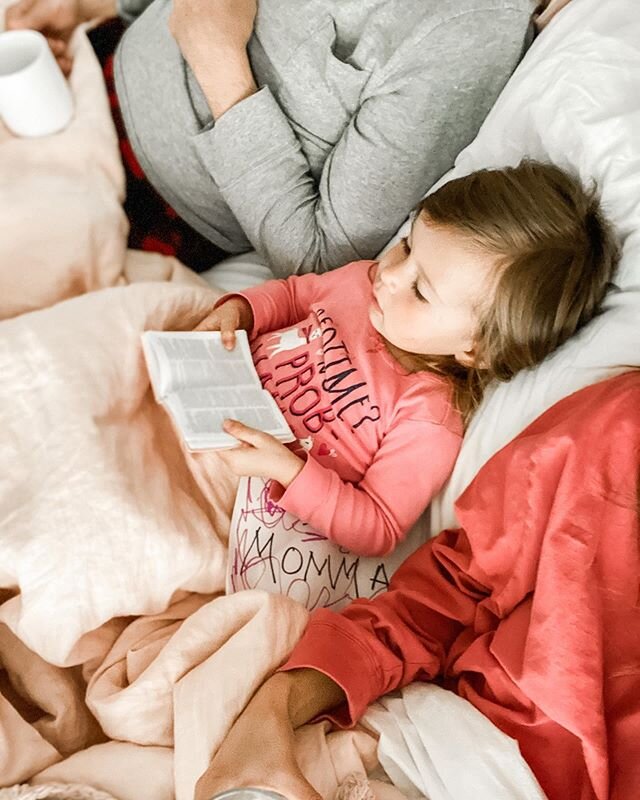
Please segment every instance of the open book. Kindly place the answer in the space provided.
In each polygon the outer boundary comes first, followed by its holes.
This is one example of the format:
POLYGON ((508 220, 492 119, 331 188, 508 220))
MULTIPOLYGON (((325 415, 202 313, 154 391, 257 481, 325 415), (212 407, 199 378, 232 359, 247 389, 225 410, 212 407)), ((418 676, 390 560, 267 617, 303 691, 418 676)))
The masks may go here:
POLYGON ((218 449, 238 446, 238 441, 221 429, 225 419, 232 418, 270 434, 282 442, 292 442, 295 438, 274 399, 262 386, 252 361, 246 331, 237 331, 235 350, 229 351, 223 347, 219 332, 161 332, 149 331, 142 334, 143 349, 156 400, 167 408, 189 450, 218 449))

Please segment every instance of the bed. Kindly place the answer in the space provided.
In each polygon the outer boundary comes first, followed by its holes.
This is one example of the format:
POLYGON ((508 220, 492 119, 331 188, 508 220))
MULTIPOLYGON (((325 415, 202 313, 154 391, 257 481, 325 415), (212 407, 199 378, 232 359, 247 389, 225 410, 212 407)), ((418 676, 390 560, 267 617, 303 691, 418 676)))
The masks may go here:
MULTIPOLYGON (((231 258, 201 280, 172 259, 126 251, 126 222, 121 207, 123 177, 99 70, 83 33, 77 35, 73 84, 77 117, 64 134, 42 141, 15 140, 0 128, 0 330, 2 447, 0 451, 0 661, 0 786, 0 798, 18 797, 15 785, 88 784, 121 800, 190 800, 196 780, 231 723, 262 678, 282 662, 306 625, 307 612, 286 598, 252 592, 223 597, 226 540, 235 486, 228 478, 212 487, 195 459, 178 449, 166 419, 152 402, 141 359, 139 333, 150 328, 189 329, 220 292, 263 280, 269 273, 256 255, 231 258), (205 709, 201 701, 203 687, 216 687, 205 709), (248 650, 253 656, 250 670, 237 670, 248 650)), ((485 463, 544 410, 582 387, 640 365, 640 21, 635 0, 572 0, 537 40, 513 76, 476 137, 443 180, 486 166, 517 163, 524 155, 554 161, 596 181, 623 244, 621 265, 602 314, 542 365, 489 392, 468 431, 453 476, 429 512, 432 533, 455 523, 455 501, 485 463)), ((468 799, 470 784, 477 799, 538 800, 544 796, 513 742, 457 696, 433 686, 410 686, 397 697, 373 705, 363 729, 331 733, 324 722, 299 731, 300 762, 323 796, 426 797, 430 800, 468 799), (453 733, 475 757, 462 777, 451 745, 453 733)))

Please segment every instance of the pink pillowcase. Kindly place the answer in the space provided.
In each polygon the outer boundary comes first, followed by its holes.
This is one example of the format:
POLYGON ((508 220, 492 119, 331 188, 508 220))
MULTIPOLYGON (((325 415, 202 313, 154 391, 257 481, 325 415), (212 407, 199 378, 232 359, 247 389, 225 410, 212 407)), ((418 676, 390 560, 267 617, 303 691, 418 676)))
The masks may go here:
MULTIPOLYGON (((14 137, 0 121, 0 319, 15 316, 85 292, 118 283, 123 270, 128 224, 121 205, 124 194, 124 175, 100 67, 84 32, 78 31, 73 42, 75 59, 71 82, 75 103, 75 115, 68 128, 56 135, 31 139, 14 137)), ((0 12, 8 3, 0 0, 0 12)))

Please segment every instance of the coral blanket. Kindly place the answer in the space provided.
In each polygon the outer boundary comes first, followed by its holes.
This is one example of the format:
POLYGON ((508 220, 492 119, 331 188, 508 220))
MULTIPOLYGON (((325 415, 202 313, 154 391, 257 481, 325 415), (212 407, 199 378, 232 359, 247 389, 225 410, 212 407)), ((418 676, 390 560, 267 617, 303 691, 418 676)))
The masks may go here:
MULTIPOLYGON (((251 592, 222 597, 227 534, 235 484, 223 470, 202 475, 199 458, 183 452, 166 415, 153 401, 141 356, 140 331, 149 328, 189 328, 213 300, 210 291, 151 282, 95 292, 0 323, 0 369, 6 378, 0 390, 0 425, 5 435, 0 455, 0 583, 6 598, 0 609, 0 654, 4 667, 0 715, 0 784, 22 781, 41 771, 38 781, 60 777, 109 789, 120 800, 141 796, 139 780, 152 773, 155 783, 143 789, 149 800, 191 800, 194 784, 234 719, 263 678, 285 660, 307 624, 307 612, 288 598, 251 592), (114 787, 113 778, 125 774, 128 783, 114 787)), ((606 468, 589 491, 605 493, 612 510, 629 506, 638 476, 637 403, 639 372, 588 389, 570 399, 579 415, 581 394, 588 398, 589 417, 609 420, 595 435, 611 437, 606 468), (625 384, 624 404, 606 387, 625 384)), ((365 732, 330 734, 340 745, 334 760, 325 729, 315 726, 301 732, 302 760, 327 799, 346 776, 345 757, 350 771, 365 774, 375 762, 375 737, 365 732)), ((536 538, 543 542, 549 529, 558 568, 568 557, 567 568, 548 592, 539 584, 537 605, 547 605, 547 617, 572 625, 557 601, 563 583, 583 573, 571 569, 573 539, 558 538, 553 527, 561 508, 542 504, 534 484, 528 494, 503 505, 503 528, 517 532, 512 523, 529 503, 538 509, 536 538)), ((601 702, 602 683, 589 672, 592 659, 584 660, 584 646, 591 636, 588 624, 579 637, 563 637, 566 648, 578 641, 575 658, 566 653, 557 661, 566 694, 579 683, 581 709, 601 702), (560 663, 582 664, 580 675, 565 676, 560 663)), ((545 497, 582 493, 584 473, 575 468, 589 452, 590 437, 566 441, 567 457, 544 477, 545 497)), ((637 527, 620 529, 628 539, 627 578, 637 580, 637 527)), ((485 471, 495 478, 500 454, 480 472, 473 486, 483 487, 485 471)), ((503 452, 529 452, 526 431, 503 452)), ((544 652, 525 651, 524 669, 530 670, 544 652)), ((516 457, 507 460, 499 485, 519 466, 516 457)), ((634 607, 625 623, 631 635, 638 618, 634 607)), ((553 408, 538 421, 542 431, 555 417, 553 408)), ((481 491, 472 508, 479 514, 484 504, 481 491)), ((612 635, 619 624, 611 618, 605 630, 612 635)), ((637 710, 629 705, 629 724, 635 725, 637 710)), ((546 688, 531 685, 529 699, 546 688)), ((589 610, 589 592, 584 593, 584 610, 589 610)), ((620 770, 630 760, 621 752, 620 770)), ((629 662, 623 674, 634 679, 629 662)))
POLYGON ((388 592, 375 604, 356 601, 339 615, 317 611, 287 666, 316 668, 337 680, 345 690, 350 710, 336 715, 340 724, 359 717, 373 698, 413 681, 439 678, 516 741, 550 800, 628 800, 640 784, 640 662, 639 553, 640 425, 640 370, 587 387, 556 404, 499 452, 481 470, 456 504, 461 528, 445 531, 415 552, 393 576, 388 592))

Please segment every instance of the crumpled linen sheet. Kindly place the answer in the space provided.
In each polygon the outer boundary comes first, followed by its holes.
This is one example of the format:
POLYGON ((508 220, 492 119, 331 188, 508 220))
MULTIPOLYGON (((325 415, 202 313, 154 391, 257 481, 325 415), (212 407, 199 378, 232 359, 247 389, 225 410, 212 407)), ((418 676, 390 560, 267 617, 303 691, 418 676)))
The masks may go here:
MULTIPOLYGON (((306 610, 286 598, 247 591, 229 598, 187 595, 164 613, 116 625, 111 633, 121 632, 109 649, 109 635, 104 637, 102 654, 96 646, 95 657, 102 660, 89 679, 86 697, 83 683, 70 677, 69 672, 47 664, 32 653, 30 657, 4 627, 0 651, 3 657, 14 648, 19 652, 7 672, 24 693, 40 699, 43 717, 31 726, 24 720, 3 721, 3 737, 13 746, 1 763, 3 784, 12 775, 18 782, 30 777, 35 767, 46 767, 31 779, 34 785, 58 782, 90 784, 122 800, 177 800, 192 798, 195 782, 209 761, 210 753, 220 744, 230 724, 266 675, 276 667, 298 638, 306 621, 306 610), (108 734, 123 741, 106 742, 88 711, 90 707, 108 734), (62 761, 65 751, 82 746, 80 750, 62 761)), ((355 773, 363 778, 376 764, 376 737, 363 731, 328 733, 328 723, 302 728, 298 736, 298 753, 303 768, 324 797, 332 798, 340 784, 355 773)), ((387 786, 384 794, 376 796, 397 800, 403 796, 387 786)), ((85 675, 92 673, 91 665, 85 665, 85 675)))
POLYGON ((396 788, 409 800, 419 800, 424 797, 434 800, 544 800, 545 795, 531 770, 521 756, 516 742, 497 728, 491 721, 464 699, 434 684, 413 683, 399 691, 386 696, 371 705, 362 719, 362 724, 379 735, 378 755, 380 763, 396 788))
MULTIPOLYGON (((184 451, 166 413, 154 402, 141 352, 140 334, 143 329, 191 329, 217 295, 209 290, 169 284, 146 283, 94 292, 0 323, 0 425, 4 433, 0 459, 0 623, 0 660, 4 666, 0 711, 0 785, 36 780, 90 783, 124 800, 130 797, 191 799, 196 781, 234 719, 260 683, 284 661, 306 625, 307 611, 287 598, 249 591, 224 598, 226 539, 237 481, 210 456, 205 474, 198 457, 184 451)), ((325 797, 332 797, 341 781, 353 772, 363 775, 375 762, 375 737, 369 734, 330 734, 324 724, 301 732, 300 741, 311 775, 325 797)))

